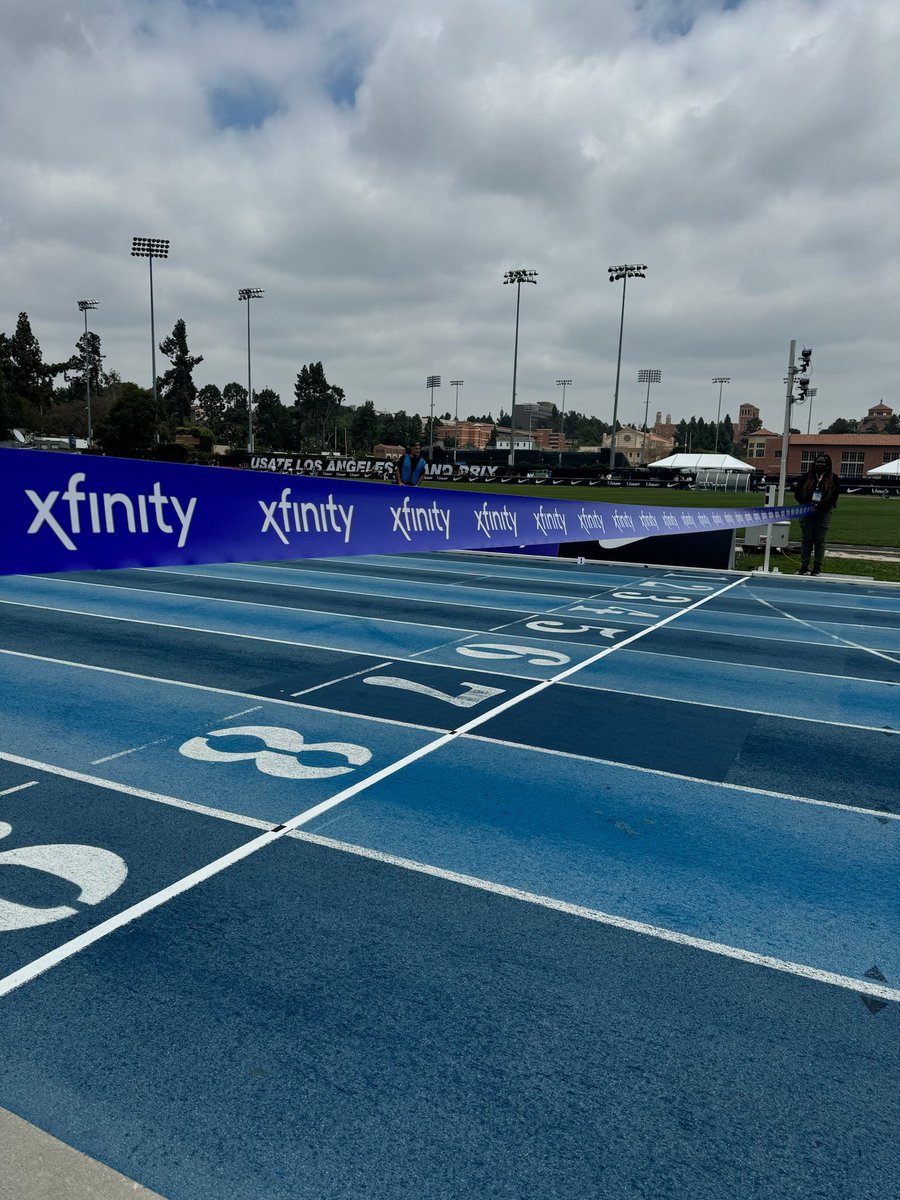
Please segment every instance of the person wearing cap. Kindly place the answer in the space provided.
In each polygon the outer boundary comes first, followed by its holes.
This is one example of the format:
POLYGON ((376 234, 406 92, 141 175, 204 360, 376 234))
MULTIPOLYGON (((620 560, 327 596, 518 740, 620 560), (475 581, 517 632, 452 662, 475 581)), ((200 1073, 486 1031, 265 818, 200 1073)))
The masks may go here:
POLYGON ((820 575, 824 558, 826 538, 840 490, 840 477, 832 471, 832 459, 827 453, 817 453, 811 466, 795 485, 794 495, 799 504, 815 504, 815 512, 800 519, 802 538, 800 575, 820 575), (810 558, 814 564, 810 572, 810 558))
POLYGON ((408 453, 398 460, 395 469, 395 483, 409 486, 416 486, 420 483, 426 472, 426 462, 421 455, 421 447, 419 443, 411 443, 408 453))

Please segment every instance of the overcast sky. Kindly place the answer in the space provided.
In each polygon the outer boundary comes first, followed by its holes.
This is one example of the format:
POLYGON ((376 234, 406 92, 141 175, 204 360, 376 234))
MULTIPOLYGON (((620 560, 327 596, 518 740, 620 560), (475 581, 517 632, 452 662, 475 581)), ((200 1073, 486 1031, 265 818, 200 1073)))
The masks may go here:
MULTIPOLYGON (((0 30, 0 260, 0 330, 12 333, 19 310, 27 311, 47 362, 68 358, 84 326, 77 299, 99 300, 91 319, 112 369, 150 386, 149 263, 129 255, 134 235, 171 239, 170 259, 153 264, 157 343, 184 317, 199 384, 247 381, 247 307, 236 298, 241 286, 266 289, 251 309, 253 388, 272 387, 290 404, 301 364, 320 360, 351 403, 428 414, 427 375, 442 375, 435 412, 455 411, 450 379, 460 379, 459 416, 510 409, 517 290, 501 282, 508 268, 537 269, 537 285, 521 287, 518 401, 560 400, 559 378, 573 379, 566 406, 611 420, 623 285, 607 282, 609 264, 647 263, 647 278, 628 281, 618 418, 642 421, 646 394, 637 370, 659 368, 649 410, 715 418, 718 392, 712 377, 727 376, 722 415, 754 402, 768 428, 781 429, 789 340, 813 346, 814 429, 838 416, 858 417, 882 398, 900 412, 896 370, 900 300, 900 4, 895 0, 166 0, 3 0, 0 30)), ((806 432, 805 407, 793 419, 806 432)))

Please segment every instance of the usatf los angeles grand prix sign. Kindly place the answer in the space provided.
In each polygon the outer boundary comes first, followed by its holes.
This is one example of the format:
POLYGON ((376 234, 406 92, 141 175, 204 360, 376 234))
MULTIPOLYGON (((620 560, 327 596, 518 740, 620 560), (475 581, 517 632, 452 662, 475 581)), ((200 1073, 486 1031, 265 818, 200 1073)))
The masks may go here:
POLYGON ((544 546, 577 541, 625 542, 644 537, 760 526, 804 515, 804 506, 720 510, 543 500, 493 494, 262 473, 223 468, 180 465, 26 450, 0 449, 0 574, 383 553, 544 546))

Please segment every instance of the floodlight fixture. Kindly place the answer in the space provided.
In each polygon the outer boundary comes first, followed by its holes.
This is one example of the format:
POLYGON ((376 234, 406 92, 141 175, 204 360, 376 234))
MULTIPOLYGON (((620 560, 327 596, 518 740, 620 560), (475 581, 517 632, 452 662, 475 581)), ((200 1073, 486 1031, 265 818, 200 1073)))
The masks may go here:
POLYGON ((719 385, 718 401, 716 425, 714 451, 716 453, 718 449, 719 431, 719 425, 721 409, 722 393, 723 385, 731 382, 730 377, 713 377, 712 382, 719 385))
POLYGON ((84 349, 83 353, 86 399, 87 427, 87 442, 90 449, 92 442, 92 427, 90 385, 90 369, 88 357, 88 311, 98 309, 98 300, 79 300, 76 305, 84 314, 84 349))
POLYGON ((510 419, 510 448, 508 461, 510 466, 514 466, 515 456, 515 414, 516 410, 518 339, 521 287, 522 283, 536 284, 538 272, 532 269, 511 269, 504 273, 503 281, 504 285, 515 284, 517 289, 516 313, 512 391, 512 399, 510 419))
POLYGON ((641 465, 645 465, 646 461, 646 442, 649 408, 650 388, 652 383, 657 383, 661 382, 661 371, 658 369, 640 369, 638 373, 638 383, 647 383, 647 391, 645 403, 645 412, 644 416, 641 461, 641 465))
POLYGON ((458 443, 459 439, 458 430, 458 391, 459 387, 464 385, 464 380, 451 380, 449 385, 455 389, 455 414, 454 437, 454 464, 457 460, 458 443))
POLYGON ((808 421, 808 426, 807 433, 811 433, 811 421, 813 409, 813 400, 817 394, 817 388, 810 387, 807 392, 807 396, 809 400, 808 421))
POLYGON ((170 240, 166 239, 143 237, 133 237, 131 255, 135 257, 144 257, 148 259, 149 267, 150 297, 151 331, 152 392, 155 411, 157 399, 157 380, 155 358, 156 345, 155 340, 155 330, 152 262, 154 258, 167 259, 169 254, 170 240))
POLYGON ((430 391, 431 396, 430 401, 429 444, 429 462, 433 462, 434 432, 434 388, 441 386, 441 377, 438 375, 432 375, 427 377, 426 382, 426 386, 430 391))
POLYGON ((618 350, 612 428, 611 432, 609 465, 611 470, 615 470, 615 459, 617 435, 616 429, 620 379, 626 288, 628 277, 646 278, 647 264, 629 264, 625 263, 608 267, 609 277, 609 282, 613 283, 621 279, 623 283, 618 350))
POLYGON ((556 379, 556 385, 563 387, 562 400, 562 405, 560 417, 559 465, 562 466, 562 461, 564 437, 564 422, 565 410, 566 388, 572 385, 573 379, 556 379))
POLYGON ((250 316, 250 300, 263 298, 265 289, 257 288, 242 288, 238 290, 239 302, 247 301, 247 361, 248 383, 248 432, 247 447, 248 453, 252 455, 254 451, 253 412, 253 401, 251 367, 250 316))

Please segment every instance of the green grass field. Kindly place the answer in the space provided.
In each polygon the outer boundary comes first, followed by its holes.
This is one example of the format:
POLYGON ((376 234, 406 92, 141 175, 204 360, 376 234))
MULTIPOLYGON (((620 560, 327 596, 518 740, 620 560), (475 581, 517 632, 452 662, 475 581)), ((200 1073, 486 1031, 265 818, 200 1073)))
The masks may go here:
MULTIPOLYGON (((659 506, 665 504, 702 508, 742 508, 762 506, 765 498, 760 494, 675 491, 666 489, 563 487, 536 485, 449 483, 432 483, 427 486, 564 500, 659 506)), ((845 495, 840 498, 829 533, 829 544, 875 549, 900 547, 900 499, 845 495)), ((843 559, 827 556, 825 569, 829 573, 871 577, 878 580, 900 582, 900 562, 878 562, 865 559, 843 559)), ((793 549, 781 554, 773 551, 770 567, 777 566, 782 573, 795 573, 799 568, 799 554, 793 549)), ((763 554, 748 553, 738 555, 737 569, 753 570, 762 564, 763 554)), ((793 544, 800 541, 799 523, 793 521, 790 536, 793 544)))

